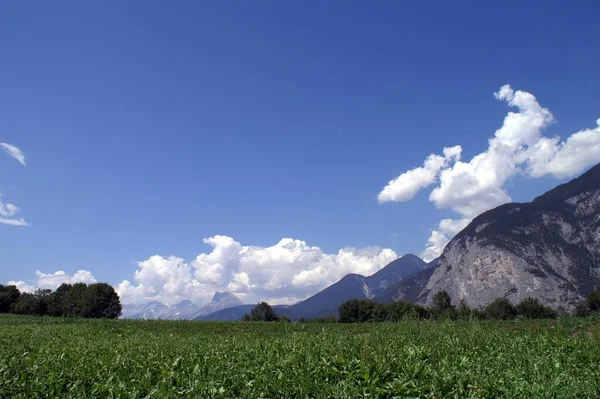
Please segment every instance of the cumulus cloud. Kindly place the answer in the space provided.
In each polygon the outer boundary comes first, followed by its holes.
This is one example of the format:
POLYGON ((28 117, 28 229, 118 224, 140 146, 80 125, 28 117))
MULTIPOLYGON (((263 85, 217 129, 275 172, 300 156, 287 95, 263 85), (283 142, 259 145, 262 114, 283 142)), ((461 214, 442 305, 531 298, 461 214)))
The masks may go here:
POLYGON ((10 281, 6 284, 8 285, 12 285, 16 286, 19 290, 21 292, 28 293, 32 293, 36 290, 36 286, 30 285, 22 281, 10 281))
POLYGON ((459 146, 456 146, 443 149, 444 156, 432 154, 425 160, 423 166, 405 172, 396 178, 390 181, 378 195, 378 199, 380 203, 388 202, 392 201, 397 202, 407 201, 413 198, 420 189, 425 188, 434 183, 440 171, 444 168, 451 162, 460 159, 462 148, 459 146))
POLYGON ((38 289, 50 289, 54 290, 64 283, 69 284, 80 283, 78 282, 89 284, 96 283, 97 281, 89 270, 78 270, 72 275, 69 274, 63 271, 58 271, 54 273, 43 273, 38 270, 36 273, 36 278, 34 284, 28 284, 23 281, 9 281, 7 285, 15 285, 21 292, 32 292, 38 289))
MULTIPOLYGON (((9 203, 2 202, 2 196, 0 193, 0 224, 10 225, 15 226, 28 226, 27 222, 22 218, 14 218, 15 214, 19 211, 19 208, 13 204, 9 203)), ((0 143, 0 147, 10 156, 16 160, 23 165, 25 165, 25 158, 23 154, 20 149, 16 147, 6 143, 0 143)))
POLYGON ((24 153, 17 147, 9 144, 8 143, 0 142, 0 146, 4 151, 8 155, 16 160, 23 165, 26 165, 24 153))
POLYGON ((311 295, 349 273, 372 274, 398 257, 394 250, 374 248, 344 248, 333 254, 324 253, 319 247, 309 246, 304 241, 286 238, 269 247, 245 246, 230 237, 217 235, 203 241, 213 248, 210 252, 202 253, 190 262, 175 256, 166 257, 155 255, 139 263, 132 282, 127 280, 122 282, 117 288, 123 302, 136 304, 154 300, 172 304, 184 299, 191 299, 199 303, 208 301, 215 291, 229 291, 240 297, 244 302, 251 303, 261 300, 268 300, 274 303, 292 303, 311 295))
POLYGON ((504 101, 511 107, 517 108, 517 112, 509 111, 502 125, 488 141, 488 150, 474 156, 469 162, 460 161, 460 150, 457 157, 448 156, 448 148, 444 148, 444 156, 432 154, 426 160, 423 166, 405 172, 385 186, 379 194, 379 202, 400 202, 410 200, 421 189, 435 183, 439 184, 430 193, 429 199, 438 209, 451 209, 460 215, 459 220, 445 219, 432 232, 423 255, 426 261, 439 255, 448 241, 473 218, 480 213, 512 200, 505 188, 505 184, 517 175, 533 178, 549 175, 559 178, 573 177, 600 161, 600 120, 596 121, 597 127, 576 132, 563 141, 558 137, 544 137, 542 132, 554 122, 554 117, 548 109, 541 106, 533 94, 519 90, 515 91, 508 84, 493 94, 497 100, 504 101))

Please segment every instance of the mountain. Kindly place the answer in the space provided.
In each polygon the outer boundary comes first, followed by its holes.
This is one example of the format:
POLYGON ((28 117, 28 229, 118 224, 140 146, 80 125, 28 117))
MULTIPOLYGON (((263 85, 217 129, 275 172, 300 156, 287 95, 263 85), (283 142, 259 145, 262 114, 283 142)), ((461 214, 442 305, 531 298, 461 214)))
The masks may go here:
POLYGON ((332 313, 336 314, 340 305, 344 302, 350 299, 375 299, 389 287, 395 285, 401 281, 414 275, 427 268, 428 264, 418 257, 412 254, 408 254, 390 263, 380 270, 372 275, 368 277, 356 274, 350 274, 343 277, 342 279, 309 298, 294 305, 289 308, 290 312, 303 317, 314 317, 318 315, 324 315, 332 313))
POLYGON ((168 306, 157 301, 152 301, 146 304, 138 305, 123 305, 122 316, 123 318, 134 319, 153 319, 162 318, 161 315, 168 311, 168 306))
POLYGON ((446 290, 455 303, 463 298, 470 307, 482 307, 499 297, 505 297, 512 302, 517 302, 527 297, 533 297, 550 306, 571 309, 577 301, 594 289, 597 283, 600 270, 600 164, 574 180, 559 186, 528 203, 517 203, 505 204, 478 216, 463 230, 446 245, 437 267, 420 296, 420 302, 431 303, 433 296, 438 290, 446 290))
MULTIPOLYGON (((290 306, 272 306, 279 316, 284 315, 295 321, 301 317, 310 318, 327 316, 331 314, 337 314, 339 306, 344 302, 350 299, 377 299, 378 295, 395 286, 401 281, 411 277, 432 266, 414 255, 408 254, 390 263, 380 270, 368 277, 357 274, 348 274, 340 280, 307 299, 290 306)), ((239 320, 252 309, 254 305, 244 305, 205 315, 197 318, 201 320, 239 320)))
POLYGON ((171 306, 164 312, 160 316, 161 319, 181 320, 185 320, 190 319, 198 312, 200 308, 190 300, 184 300, 171 306))
POLYGON ((238 297, 231 293, 227 292, 216 292, 213 297, 211 301, 202 306, 199 310, 188 318, 193 319, 225 309, 237 307, 245 304, 241 301, 238 297))
MULTIPOLYGON (((256 305, 243 305, 220 310, 212 313, 195 318, 195 320, 214 321, 240 321, 244 315, 250 313, 251 311, 256 305)), ((294 315, 288 310, 289 306, 282 306, 276 305, 272 307, 278 315, 281 316, 285 315, 289 317, 294 320, 298 318, 294 315)))
POLYGON ((422 292, 425 288, 435 269, 436 264, 432 264, 430 263, 428 268, 419 272, 413 276, 405 279, 389 287, 383 291, 374 298, 377 302, 387 303, 391 302, 402 301, 416 302, 422 292))
POLYGON ((243 305, 220 310, 204 315, 195 316, 195 320, 221 321, 237 321, 241 320, 244 315, 250 312, 255 305, 243 305))
POLYGON ((243 302, 233 294, 226 292, 216 292, 211 301, 200 307, 189 300, 184 300, 174 305, 169 306, 157 301, 153 301, 146 304, 138 305, 124 305, 122 313, 122 317, 132 319, 153 319, 176 320, 189 320, 218 311, 229 308, 243 305, 243 302))

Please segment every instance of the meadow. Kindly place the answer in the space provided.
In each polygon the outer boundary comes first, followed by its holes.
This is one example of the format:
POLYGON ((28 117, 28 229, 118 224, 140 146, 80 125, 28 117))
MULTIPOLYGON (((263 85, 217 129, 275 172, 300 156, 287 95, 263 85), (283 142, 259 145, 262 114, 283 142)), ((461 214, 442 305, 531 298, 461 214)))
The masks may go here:
POLYGON ((410 398, 573 398, 598 397, 600 390, 600 324, 592 319, 578 319, 457 322, 409 321, 393 324, 345 324, 233 322, 146 321, 45 318, 5 315, 0 317, 0 398, 86 397, 117 398, 168 398, 172 397, 243 398, 410 398))

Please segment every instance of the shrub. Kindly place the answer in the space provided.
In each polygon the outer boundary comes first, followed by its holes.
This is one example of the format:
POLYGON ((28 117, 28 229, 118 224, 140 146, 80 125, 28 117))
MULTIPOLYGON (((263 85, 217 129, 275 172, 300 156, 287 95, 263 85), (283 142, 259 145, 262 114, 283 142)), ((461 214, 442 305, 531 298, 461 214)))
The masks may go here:
POLYGON ((515 307, 505 298, 498 298, 491 303, 485 307, 484 312, 486 318, 495 319, 505 320, 510 319, 514 319, 517 314, 515 307))
POLYGON ((531 298, 527 298, 522 301, 515 306, 518 315, 527 318, 533 319, 556 318, 558 315, 556 311, 552 309, 541 304, 537 299, 531 298))

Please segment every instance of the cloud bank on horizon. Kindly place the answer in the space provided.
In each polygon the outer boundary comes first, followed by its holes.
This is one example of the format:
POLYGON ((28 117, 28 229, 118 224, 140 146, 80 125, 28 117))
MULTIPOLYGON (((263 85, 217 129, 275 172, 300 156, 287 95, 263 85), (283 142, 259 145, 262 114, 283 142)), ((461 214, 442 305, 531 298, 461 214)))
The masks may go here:
POLYGON ((510 85, 504 85, 494 94, 495 98, 517 108, 517 112, 509 111, 502 125, 488 141, 488 150, 476 155, 468 162, 461 160, 462 149, 460 145, 443 149, 443 155, 432 154, 427 157, 422 166, 406 171, 388 183, 377 196, 380 203, 410 201, 420 190, 438 184, 430 193, 429 199, 439 209, 450 209, 461 217, 454 219, 442 219, 431 233, 422 256, 427 262, 440 255, 445 245, 475 217, 485 211, 511 201, 504 185, 518 175, 534 178, 551 175, 557 178, 573 177, 600 161, 600 118, 595 128, 585 129, 572 134, 564 141, 557 137, 545 137, 541 132, 555 121, 552 113, 540 105, 533 94, 520 90, 514 91, 510 85))
MULTIPOLYGON (((2 195, 0 192, 0 224, 16 226, 28 226, 27 222, 22 218, 15 218, 16 214, 19 212, 20 208, 11 203, 2 202, 2 195)), ((0 146, 6 154, 13 158, 22 165, 26 165, 25 157, 21 150, 17 147, 0 141, 0 146)))
MULTIPOLYGON (((318 247, 307 245, 304 241, 288 238, 284 238, 274 245, 266 247, 244 245, 227 236, 218 235, 203 240, 213 248, 209 253, 201 253, 194 259, 189 261, 179 257, 155 255, 138 263, 132 281, 126 280, 115 286, 124 304, 139 304, 154 300, 169 304, 173 304, 188 298, 199 304, 209 301, 215 291, 226 291, 234 293, 246 304, 264 300, 277 304, 294 303, 307 297, 335 282, 348 273, 372 274, 399 257, 393 250, 374 247, 358 248, 346 247, 333 254, 327 254, 318 247)), ((9 285, 16 285, 21 291, 31 292, 38 288, 56 289, 60 284, 80 282, 91 283, 97 281, 90 271, 81 270, 72 275, 61 271, 51 274, 37 272, 35 281, 31 284, 21 281, 10 281, 9 285)))

